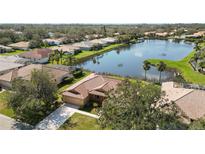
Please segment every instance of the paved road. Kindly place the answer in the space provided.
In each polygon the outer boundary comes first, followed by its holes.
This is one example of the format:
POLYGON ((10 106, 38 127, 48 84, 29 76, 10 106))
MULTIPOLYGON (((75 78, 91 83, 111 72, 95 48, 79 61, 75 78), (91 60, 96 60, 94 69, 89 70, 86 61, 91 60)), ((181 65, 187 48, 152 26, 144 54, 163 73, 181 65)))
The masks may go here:
POLYGON ((44 130, 54 130, 58 129, 61 125, 65 123, 65 121, 71 117, 74 113, 78 113, 95 118, 100 118, 97 115, 91 114, 87 112, 81 111, 79 110, 79 106, 77 106, 69 104, 63 104, 62 106, 57 109, 48 116, 38 124, 36 125, 35 129, 44 130))
POLYGON ((4 115, 0 114, 0 130, 25 130, 33 128, 27 124, 22 123, 18 122, 15 120, 11 118, 4 115))

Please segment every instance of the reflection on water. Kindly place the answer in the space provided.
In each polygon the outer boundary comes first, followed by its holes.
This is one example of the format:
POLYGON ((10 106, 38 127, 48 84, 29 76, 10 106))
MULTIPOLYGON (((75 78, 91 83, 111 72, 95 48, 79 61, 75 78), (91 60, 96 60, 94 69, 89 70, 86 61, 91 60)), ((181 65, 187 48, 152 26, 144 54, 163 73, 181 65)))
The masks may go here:
MULTIPOLYGON (((178 43, 170 41, 160 40, 147 40, 144 42, 140 43, 114 50, 111 51, 95 57, 94 58, 80 64, 83 68, 93 71, 98 72, 105 73, 109 73, 124 76, 129 76, 133 77, 144 78, 143 61, 147 59, 153 58, 158 59, 179 60, 183 58, 189 54, 193 49, 194 45, 193 44, 189 44, 182 42, 178 43)), ((147 72, 147 78, 152 79, 158 79, 159 77, 159 72, 154 67, 150 67, 152 68, 147 72)), ((163 72, 162 75, 162 79, 167 79, 173 76, 173 72, 163 72)))

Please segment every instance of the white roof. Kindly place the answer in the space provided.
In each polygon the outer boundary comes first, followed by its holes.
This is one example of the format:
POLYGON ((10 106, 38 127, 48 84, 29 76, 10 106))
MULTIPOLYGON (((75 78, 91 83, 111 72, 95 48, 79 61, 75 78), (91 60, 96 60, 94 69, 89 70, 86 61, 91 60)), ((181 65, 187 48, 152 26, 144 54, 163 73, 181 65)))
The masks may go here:
POLYGON ((6 62, 0 61, 0 72, 1 72, 12 69, 17 68, 25 65, 21 64, 9 62, 6 62))
POLYGON ((0 44, 0 48, 2 48, 10 50, 13 48, 7 46, 1 45, 0 44))
POLYGON ((0 57, 0 61, 5 62, 19 63, 23 63, 31 61, 28 59, 22 58, 16 55, 12 55, 14 56, 2 56, 0 57))

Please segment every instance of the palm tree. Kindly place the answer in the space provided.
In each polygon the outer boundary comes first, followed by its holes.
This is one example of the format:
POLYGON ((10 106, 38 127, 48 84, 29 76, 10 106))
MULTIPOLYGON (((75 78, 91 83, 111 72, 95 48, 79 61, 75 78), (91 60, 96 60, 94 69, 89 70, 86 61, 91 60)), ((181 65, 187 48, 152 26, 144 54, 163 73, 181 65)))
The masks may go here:
POLYGON ((160 62, 157 66, 157 68, 160 73, 159 78, 159 82, 161 82, 161 72, 165 71, 166 67, 166 64, 164 62, 160 61, 160 62))
POLYGON ((199 67, 201 68, 201 71, 204 71, 205 65, 205 61, 203 61, 199 63, 199 67))
POLYGON ((73 65, 73 63, 74 63, 76 59, 75 59, 74 55, 67 55, 65 58, 66 65, 73 65))
POLYGON ((54 60, 58 63, 56 64, 59 64, 60 58, 59 54, 55 54, 54 56, 54 60))
POLYGON ((197 42, 194 48, 197 52, 198 51, 201 49, 198 43, 197 42))
POLYGON ((55 55, 51 54, 49 56, 49 60, 53 65, 54 60, 54 56, 55 55))
POLYGON ((146 79, 146 75, 147 71, 151 68, 151 63, 148 61, 146 60, 142 63, 144 63, 143 68, 145 71, 145 81, 146 79))
POLYGON ((62 63, 64 52, 61 50, 59 51, 58 52, 60 59, 61 65, 62 63))

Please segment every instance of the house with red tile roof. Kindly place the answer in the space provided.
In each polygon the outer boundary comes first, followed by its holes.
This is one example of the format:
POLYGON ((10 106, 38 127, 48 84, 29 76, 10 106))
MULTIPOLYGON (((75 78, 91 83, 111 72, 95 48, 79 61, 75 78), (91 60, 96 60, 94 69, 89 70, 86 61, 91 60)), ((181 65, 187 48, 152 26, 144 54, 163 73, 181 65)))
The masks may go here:
POLYGON ((64 91, 62 95, 63 97, 63 101, 67 103, 75 104, 76 105, 83 106, 89 102, 89 101, 93 101, 101 103, 106 97, 106 93, 110 91, 111 90, 116 89, 118 85, 121 81, 107 76, 104 76, 95 74, 91 74, 82 80, 78 82, 64 91))

